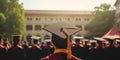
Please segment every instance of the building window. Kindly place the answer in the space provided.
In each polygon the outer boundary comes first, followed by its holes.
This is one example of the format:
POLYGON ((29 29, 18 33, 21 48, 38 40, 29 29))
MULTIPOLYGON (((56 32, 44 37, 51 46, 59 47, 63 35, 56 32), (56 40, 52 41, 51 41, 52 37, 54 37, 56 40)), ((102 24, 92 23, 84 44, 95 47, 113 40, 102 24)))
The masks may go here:
POLYGON ((40 21, 41 19, 40 18, 36 18, 36 21, 40 21))
POLYGON ((41 25, 35 25, 35 30, 41 30, 41 25))
POLYGON ((70 18, 65 18, 66 21, 70 21, 70 18))
POLYGON ((53 19, 54 18, 50 18, 51 22, 53 19))
POLYGON ((44 25, 44 27, 48 26, 49 25, 44 25))
POLYGON ((88 17, 87 19, 86 17, 85 21, 89 21, 88 17))
POLYGON ((33 29, 32 25, 26 25, 26 30, 32 30, 33 29))
POLYGON ((52 21, 52 18, 45 18, 45 21, 48 22, 52 21))
POLYGON ((81 21, 81 18, 76 18, 76 21, 81 21))
POLYGON ((61 21, 61 18, 56 18, 56 21, 61 21))
POLYGON ((32 21, 32 18, 27 18, 27 21, 32 21))

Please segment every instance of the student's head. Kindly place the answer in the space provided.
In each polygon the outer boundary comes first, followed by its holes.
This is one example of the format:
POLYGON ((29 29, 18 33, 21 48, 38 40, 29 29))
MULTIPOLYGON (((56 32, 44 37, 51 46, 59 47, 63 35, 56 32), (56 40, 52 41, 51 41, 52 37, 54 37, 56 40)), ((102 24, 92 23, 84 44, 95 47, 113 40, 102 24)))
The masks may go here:
POLYGON ((33 43, 36 44, 38 44, 38 40, 37 39, 33 39, 33 43))
POLYGON ((19 43, 21 36, 17 35, 14 35, 13 38, 13 44, 16 45, 19 43))

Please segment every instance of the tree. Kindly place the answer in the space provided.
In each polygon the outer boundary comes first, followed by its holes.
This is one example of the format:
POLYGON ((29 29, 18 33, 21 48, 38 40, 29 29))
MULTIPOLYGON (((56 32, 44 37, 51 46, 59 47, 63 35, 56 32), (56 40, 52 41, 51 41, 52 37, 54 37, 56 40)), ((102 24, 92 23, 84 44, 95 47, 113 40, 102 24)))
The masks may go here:
POLYGON ((24 11, 23 13, 24 10, 22 4, 19 3, 19 0, 0 0, 0 32, 3 36, 4 34, 4 37, 9 37, 10 39, 11 35, 19 34, 17 35, 22 35, 24 32, 24 26, 25 28, 24 23, 25 25, 24 16, 24 11))
POLYGON ((4 14, 5 14, 8 8, 8 0, 0 0, 0 12, 4 14))
POLYGON ((4 30, 4 26, 6 19, 5 15, 2 13, 0 13, 0 34, 3 34, 4 30))
POLYGON ((99 6, 94 7, 95 10, 98 11, 109 11, 111 9, 111 5, 109 4, 104 3, 99 6))
POLYGON ((89 38, 96 37, 96 36, 99 37, 103 36, 114 24, 115 20, 114 19, 115 10, 111 9, 111 5, 104 3, 105 4, 101 4, 101 5, 94 8, 96 9, 95 12, 93 13, 92 22, 91 20, 90 24, 86 25, 86 29, 88 30, 88 34, 85 36, 89 38))
POLYGON ((18 0, 9 0, 8 8, 6 16, 7 18, 5 25, 7 26, 5 26, 6 30, 6 34, 4 35, 11 37, 9 36, 14 35, 19 34, 17 35, 23 34, 24 30, 24 23, 25 25, 24 18, 24 11, 23 13, 24 10, 21 4, 18 3, 18 0))

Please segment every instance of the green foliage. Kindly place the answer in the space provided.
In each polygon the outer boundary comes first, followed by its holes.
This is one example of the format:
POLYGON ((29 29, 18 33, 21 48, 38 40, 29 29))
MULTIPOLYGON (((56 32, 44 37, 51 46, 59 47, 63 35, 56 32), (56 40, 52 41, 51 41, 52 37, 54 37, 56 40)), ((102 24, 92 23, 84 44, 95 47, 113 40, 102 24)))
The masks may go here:
POLYGON ((6 24, 6 31, 7 33, 5 34, 9 35, 22 34, 23 34, 24 30, 24 15, 22 6, 20 4, 19 5, 17 0, 16 0, 10 0, 9 5, 8 9, 9 7, 8 12, 7 17, 8 15, 7 19, 6 24))
POLYGON ((94 7, 95 10, 98 11, 109 11, 111 9, 111 5, 109 4, 104 3, 99 6, 94 7))
POLYGON ((0 3, 0 8, 1 6, 0 11, 1 12, 5 15, 6 19, 6 21, 4 25, 4 29, 5 28, 3 32, 4 32, 4 36, 11 37, 11 35, 20 34, 18 35, 23 34, 24 30, 24 23, 25 25, 24 16, 24 11, 23 13, 24 10, 21 4, 19 4, 18 0, 1 0, 0 3))
POLYGON ((110 7, 112 7, 108 4, 101 4, 100 7, 95 7, 96 11, 94 12, 93 17, 91 23, 86 26, 87 31, 88 29, 88 35, 87 33, 86 37, 91 38, 96 36, 99 37, 103 36, 114 24, 115 20, 114 19, 115 10, 111 10, 110 7), (106 10, 106 8, 107 8, 107 9, 106 10))
POLYGON ((4 30, 4 24, 6 20, 6 18, 3 13, 0 13, 0 34, 3 34, 4 30))
POLYGON ((6 12, 8 8, 8 0, 0 0, 0 12, 5 13, 6 13, 6 12))

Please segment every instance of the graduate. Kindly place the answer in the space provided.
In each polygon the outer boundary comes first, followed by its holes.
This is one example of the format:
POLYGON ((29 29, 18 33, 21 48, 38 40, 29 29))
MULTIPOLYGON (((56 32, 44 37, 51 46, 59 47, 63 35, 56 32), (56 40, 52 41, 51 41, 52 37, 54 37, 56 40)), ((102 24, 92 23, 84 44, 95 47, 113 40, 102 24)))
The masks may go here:
POLYGON ((41 52, 40 48, 38 44, 39 44, 39 39, 35 38, 33 38, 33 43, 31 47, 30 46, 27 56, 28 54, 27 59, 28 60, 40 60, 41 56, 40 54, 41 52))
POLYGON ((58 22, 56 23, 55 23, 45 27, 44 30, 48 31, 48 32, 52 33, 52 38, 51 42, 53 45, 55 50, 53 51, 55 52, 49 55, 44 58, 40 59, 43 60, 82 60, 76 57, 71 54, 71 44, 72 46, 71 38, 70 37, 74 34, 80 30, 80 29, 72 25, 62 22, 58 22))
POLYGON ((21 37, 23 36, 19 35, 14 35, 12 37, 14 38, 12 39, 13 43, 12 46, 8 49, 7 54, 7 58, 6 56, 7 60, 11 59, 9 60, 24 60, 25 57, 24 54, 25 56, 24 51, 22 47, 22 46, 19 45, 21 40, 21 37))
POLYGON ((0 60, 5 60, 5 58, 6 50, 2 43, 2 36, 0 36, 0 60))

